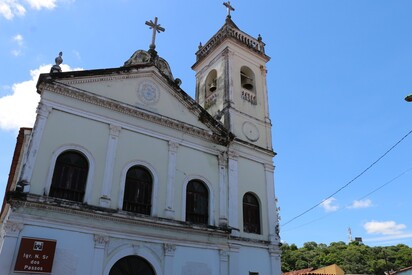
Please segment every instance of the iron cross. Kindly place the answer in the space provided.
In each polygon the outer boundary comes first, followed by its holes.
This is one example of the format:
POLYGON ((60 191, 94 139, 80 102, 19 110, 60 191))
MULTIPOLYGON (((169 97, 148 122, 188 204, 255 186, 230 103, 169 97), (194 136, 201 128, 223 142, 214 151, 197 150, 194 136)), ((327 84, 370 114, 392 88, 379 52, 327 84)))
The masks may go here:
POLYGON ((162 27, 160 27, 160 24, 157 24, 158 19, 156 16, 153 23, 152 20, 148 21, 147 21, 144 23, 150 27, 150 29, 153 29, 152 37, 152 41, 150 47, 150 49, 155 49, 155 46, 156 32, 161 33, 159 32, 163 32, 166 30, 162 27))
POLYGON ((230 12, 235 10, 233 6, 232 7, 229 0, 228 2, 224 2, 223 5, 227 7, 227 14, 228 12, 227 16, 230 17, 230 12))

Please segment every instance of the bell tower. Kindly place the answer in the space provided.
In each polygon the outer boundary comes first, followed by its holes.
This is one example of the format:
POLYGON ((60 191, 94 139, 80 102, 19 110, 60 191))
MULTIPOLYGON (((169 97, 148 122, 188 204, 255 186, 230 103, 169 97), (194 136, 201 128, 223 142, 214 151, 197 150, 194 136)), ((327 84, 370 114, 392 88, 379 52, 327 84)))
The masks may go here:
POLYGON ((225 23, 215 35, 204 45, 200 44, 196 56, 196 63, 191 67, 196 73, 196 101, 215 118, 223 123, 226 128, 235 135, 237 139, 250 143, 265 149, 272 150, 271 133, 271 122, 269 118, 269 112, 266 79, 266 64, 271 58, 265 54, 264 43, 260 35, 255 39, 239 29, 231 18, 230 11, 234 10, 229 3, 225 3, 228 11, 225 23))

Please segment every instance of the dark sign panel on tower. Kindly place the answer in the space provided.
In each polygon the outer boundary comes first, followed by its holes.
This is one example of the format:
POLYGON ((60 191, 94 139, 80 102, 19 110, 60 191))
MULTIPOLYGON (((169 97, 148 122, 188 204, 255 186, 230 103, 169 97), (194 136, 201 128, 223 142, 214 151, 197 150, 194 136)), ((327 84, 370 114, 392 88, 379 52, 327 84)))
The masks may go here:
POLYGON ((24 237, 21 240, 19 251, 17 256, 15 268, 14 272, 35 273, 51 273, 55 251, 56 245, 56 240, 40 239, 24 237))

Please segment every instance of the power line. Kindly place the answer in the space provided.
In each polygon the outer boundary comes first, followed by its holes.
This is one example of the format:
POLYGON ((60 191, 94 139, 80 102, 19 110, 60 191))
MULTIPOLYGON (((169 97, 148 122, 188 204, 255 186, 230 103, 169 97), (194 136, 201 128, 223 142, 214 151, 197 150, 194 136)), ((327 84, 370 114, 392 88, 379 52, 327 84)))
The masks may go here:
MULTIPOLYGON (((412 170, 412 167, 408 169, 399 174, 390 180, 381 185, 370 192, 361 197, 357 199, 358 201, 364 199, 368 197, 374 193, 381 189, 387 185, 393 182, 407 173, 412 170)), ((334 212, 327 214, 315 219, 305 223, 289 229, 285 231, 288 231, 293 230, 301 228, 318 221, 328 217, 333 214, 335 214, 340 211, 349 207, 351 205, 349 204, 344 207, 334 212)))
POLYGON ((412 170, 412 167, 411 167, 395 177, 373 190, 357 200, 361 200, 367 197, 381 189, 387 185, 391 183, 407 173, 412 170))
POLYGON ((347 187, 356 180, 364 174, 380 161, 382 159, 398 145, 407 137, 412 133, 412 129, 405 135, 376 160, 359 174, 347 183, 334 192, 326 198, 320 202, 316 204, 300 214, 291 219, 285 223, 280 226, 284 226, 299 218, 300 217, 309 212, 315 208, 320 205, 325 201, 331 198, 338 193, 347 187))

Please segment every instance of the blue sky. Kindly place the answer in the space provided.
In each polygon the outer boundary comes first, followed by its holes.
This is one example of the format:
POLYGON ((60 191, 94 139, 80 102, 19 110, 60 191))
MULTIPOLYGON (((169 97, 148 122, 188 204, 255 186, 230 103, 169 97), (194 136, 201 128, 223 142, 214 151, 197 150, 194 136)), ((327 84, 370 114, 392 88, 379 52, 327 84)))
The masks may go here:
MULTIPOLYGON (((278 154, 275 158, 275 187, 280 206, 282 240, 299 246, 308 241, 323 243, 348 240, 348 230, 350 226, 353 237, 362 237, 365 243, 371 246, 404 243, 412 247, 412 183, 412 134, 408 136, 359 178, 352 180, 377 160, 411 130, 412 104, 403 100, 406 95, 412 92, 412 2, 408 0, 272 0, 232 1, 232 18, 239 28, 256 38, 260 33, 266 45, 266 53, 272 58, 268 64, 268 84, 274 149, 278 154), (294 218, 323 201, 323 203, 296 219, 294 218), (344 189, 326 200, 332 194, 346 185, 344 189)), ((186 0, 176 1, 92 0, 86 1, 64 0, 0 0, 0 189, 3 190, 6 183, 18 128, 32 126, 35 116, 35 108, 39 99, 34 87, 39 71, 48 71, 59 51, 63 51, 64 70, 120 67, 138 49, 148 49, 151 39, 151 30, 143 23, 156 17, 167 32, 159 34, 156 42, 158 54, 169 62, 174 76, 183 79, 182 87, 189 95, 194 96, 195 82, 194 72, 189 68, 195 63, 195 54, 199 42, 205 42, 223 25, 226 14, 222 1, 208 1, 186 0)))

